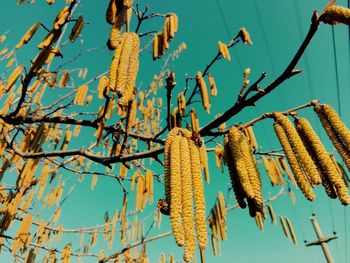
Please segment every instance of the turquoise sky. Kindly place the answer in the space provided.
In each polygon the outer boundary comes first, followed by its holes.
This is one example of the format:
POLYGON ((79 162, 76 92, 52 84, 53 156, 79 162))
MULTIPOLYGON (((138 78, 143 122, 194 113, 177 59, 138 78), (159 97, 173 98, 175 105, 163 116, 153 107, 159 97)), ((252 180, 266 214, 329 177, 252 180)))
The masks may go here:
MULTIPOLYGON (((152 12, 166 13, 173 12, 179 16, 179 30, 170 46, 171 51, 182 42, 186 42, 187 48, 176 61, 170 63, 169 68, 175 70, 177 85, 175 95, 185 87, 184 75, 195 76, 198 70, 202 70, 217 52, 217 40, 228 42, 242 26, 246 27, 252 38, 253 46, 245 46, 240 43, 231 50, 232 62, 220 61, 213 66, 210 72, 214 75, 218 88, 218 96, 212 99, 211 115, 207 115, 201 108, 201 103, 194 104, 200 115, 200 124, 204 125, 216 115, 222 113, 234 103, 242 83, 243 70, 247 67, 251 68, 251 82, 257 79, 264 70, 268 74, 262 85, 266 85, 280 74, 289 63, 307 32, 313 9, 321 11, 328 1, 276 0, 254 0, 240 1, 224 0, 160 1, 150 0, 134 1, 142 7, 149 5, 152 12)), ((325 262, 321 247, 305 248, 303 240, 312 241, 317 239, 308 217, 315 212, 325 236, 337 232, 339 239, 328 244, 336 262, 350 262, 350 243, 349 208, 344 208, 338 200, 329 200, 321 187, 315 189, 317 199, 314 203, 307 202, 298 189, 292 188, 298 201, 293 207, 287 193, 272 204, 277 215, 288 216, 293 223, 300 244, 296 247, 284 237, 281 226, 272 226, 266 219, 264 233, 260 232, 246 210, 235 209, 229 213, 227 218, 228 240, 222 243, 222 256, 213 256, 210 246, 206 251, 207 262, 325 262)), ((349 27, 342 25, 334 27, 334 40, 331 26, 322 24, 296 68, 304 70, 302 74, 286 81, 276 90, 258 102, 256 107, 247 109, 228 121, 227 125, 247 121, 265 112, 285 110, 319 98, 322 103, 329 103, 340 113, 345 123, 350 126, 349 104, 350 92, 349 27)), ((113 53, 104 47, 109 35, 109 27, 104 18, 108 1, 81 0, 75 16, 82 15, 87 23, 82 33, 82 38, 62 49, 64 59, 58 59, 52 66, 52 70, 81 51, 91 48, 99 48, 66 65, 66 69, 89 68, 87 80, 108 69, 113 53)), ((91 177, 87 175, 82 183, 78 183, 62 207, 63 211, 58 224, 62 223, 67 229, 103 224, 106 210, 111 215, 122 205, 122 193, 116 180, 100 177, 94 190, 90 191, 91 177)), ((49 6, 42 0, 32 5, 25 4, 18 6, 16 1, 0 0, 1 8, 0 34, 7 32, 7 40, 0 47, 12 48, 31 25, 38 21, 50 27, 53 19, 64 4, 64 0, 56 0, 56 4, 49 6)), ((229 181, 227 168, 222 175, 215 166, 214 155, 210 153, 211 183, 206 186, 207 211, 214 204, 218 191, 227 192, 229 181)), ((141 53, 137 85, 140 90, 147 89, 154 75, 158 73, 163 64, 163 60, 153 62, 151 52, 147 51, 141 53)), ((161 253, 174 253, 177 259, 182 260, 182 248, 177 248, 172 236, 147 244, 150 262, 158 262, 161 253)), ((281 149, 274 134, 271 120, 266 120, 254 126, 259 145, 263 151, 281 149)), ((30 43, 17 52, 18 63, 29 66, 37 51, 36 46, 47 33, 41 28, 30 43)), ((328 150, 332 151, 332 146, 311 109, 301 111, 300 115, 308 118, 324 142, 328 150)), ((94 131, 88 128, 69 146, 73 149, 92 143, 94 131)), ((275 195, 281 188, 271 186, 263 167, 259 165, 263 181, 263 193, 265 198, 275 195)), ((48 247, 63 248, 67 242, 73 242, 73 249, 77 249, 81 235, 66 234, 61 242, 47 243, 48 247)), ((117 237, 112 250, 107 249, 106 243, 100 234, 96 248, 89 252, 97 253, 101 248, 109 255, 122 247, 117 237)), ((164 18, 156 18, 145 22, 140 31, 161 30, 164 18)), ((79 177, 66 171, 61 171, 62 180, 66 181, 64 197, 79 177)), ((162 228, 150 230, 149 237, 170 230, 168 218, 163 217, 162 228)), ((49 91, 43 102, 47 104, 58 96, 66 94, 69 90, 49 91)), ((102 102, 95 98, 89 108, 73 108, 79 111, 96 110, 102 102)), ((163 196, 163 185, 155 181, 155 201, 163 196)), ((154 161, 150 167, 147 160, 145 165, 161 175, 162 167, 154 161)), ((5 249, 0 256, 0 262, 12 262, 12 258, 5 249)), ((140 220, 156 209, 154 204, 137 216, 140 220)), ((6 61, 0 61, 0 77, 6 70, 6 61)), ((130 202, 129 211, 133 210, 134 192, 129 193, 130 202)), ((82 262, 96 262, 96 259, 85 257, 82 262)), ((141 45, 148 43, 152 38, 144 37, 141 45)), ((94 82, 88 87, 94 91, 98 83, 94 82)), ((103 171, 101 166, 93 165, 91 169, 103 171)), ((157 93, 164 98, 165 90, 161 88, 157 93)), ((343 0, 336 4, 346 6, 349 1, 343 0)), ((151 217, 145 220, 147 227, 153 221, 151 217)), ((13 179, 4 177, 4 183, 11 183, 13 179)), ((84 83, 75 76, 75 85, 84 83)), ((45 219, 53 210, 44 210, 45 219)), ((32 214, 41 212, 37 205, 32 214)), ((229 199, 229 204, 234 205, 234 199, 229 199)), ((126 189, 130 188, 129 182, 125 182, 126 189)), ((120 172, 117 165, 113 172, 120 172)), ((160 123, 163 127, 166 123, 164 119, 160 123)), ((133 18, 132 29, 136 28, 133 18)), ((195 83, 189 82, 192 89, 195 83)), ((89 236, 84 240, 89 243, 89 236)), ((129 177, 134 171, 129 171, 129 177)))

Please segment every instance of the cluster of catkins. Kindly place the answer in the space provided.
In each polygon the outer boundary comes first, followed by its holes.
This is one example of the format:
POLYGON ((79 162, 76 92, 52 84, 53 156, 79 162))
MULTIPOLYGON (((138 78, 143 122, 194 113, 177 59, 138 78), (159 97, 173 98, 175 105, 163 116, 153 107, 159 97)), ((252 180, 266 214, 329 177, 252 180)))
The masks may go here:
POLYGON ((116 49, 121 39, 122 35, 122 28, 125 23, 128 27, 132 12, 132 8, 133 0, 110 0, 106 13, 106 22, 112 25, 110 33, 110 38, 107 45, 112 50, 116 49))
POLYGON ((131 17, 133 0, 110 0, 106 13, 106 22, 112 25, 108 47, 112 50, 116 50, 110 65, 110 76, 107 91, 102 92, 107 95, 109 91, 116 92, 119 98, 118 105, 125 108, 133 98, 134 90, 139 64, 139 55, 138 57, 140 41, 138 35, 133 32, 122 33, 122 27, 126 22, 127 32, 129 28, 129 22, 131 17))
POLYGON ((212 247, 214 255, 219 254, 220 254, 221 250, 221 241, 226 240, 227 236, 226 217, 226 209, 224 197, 222 193, 223 192, 219 192, 217 197, 217 201, 211 211, 210 215, 208 219, 209 223, 209 226, 211 230, 211 239, 212 247))
POLYGON ((201 139, 186 129, 174 128, 169 133, 166 138, 164 154, 164 167, 165 193, 166 201, 170 207, 170 219, 174 237, 178 246, 184 246, 184 261, 189 262, 193 257, 195 252, 196 242, 196 235, 194 225, 195 221, 198 243, 198 245, 201 250, 205 249, 207 245, 207 232, 206 225, 205 202, 200 159, 200 152, 197 146, 202 142, 201 139), (195 207, 193 210, 193 202, 195 207))
MULTIPOLYGON (((307 199, 312 201, 316 198, 312 188, 319 184, 323 185, 328 196, 332 198, 338 198, 343 205, 349 205, 350 199, 346 185, 342 173, 339 169, 338 165, 327 151, 319 138, 308 121, 304 118, 295 118, 295 127, 287 117, 280 113, 275 113, 273 116, 275 120, 274 127, 277 136, 283 148, 297 184, 307 199)), ((325 104, 323 105, 316 105, 314 108, 324 128, 335 147, 350 169, 350 132, 344 124, 331 106, 325 104)))
POLYGON ((242 208, 246 208, 247 206, 245 199, 247 200, 250 215, 255 218, 258 213, 265 217, 264 210, 264 206, 261 189, 261 179, 251 147, 247 138, 241 130, 237 127, 231 127, 227 136, 225 136, 224 159, 229 170, 232 186, 233 187, 238 205, 242 208))
POLYGON ((164 55, 166 51, 169 47, 169 43, 175 36, 175 34, 178 30, 178 19, 177 15, 173 13, 166 14, 166 18, 164 26, 162 32, 157 33, 154 37, 153 40, 153 60, 159 59, 163 55, 164 55))

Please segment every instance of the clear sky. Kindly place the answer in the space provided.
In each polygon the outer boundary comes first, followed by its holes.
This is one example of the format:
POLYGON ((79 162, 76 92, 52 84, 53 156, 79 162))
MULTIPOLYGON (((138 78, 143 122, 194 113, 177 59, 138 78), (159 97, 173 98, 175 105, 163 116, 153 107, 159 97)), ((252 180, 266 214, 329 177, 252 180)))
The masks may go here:
MULTIPOLYGON (((163 1, 149 0, 135 1, 142 8, 148 4, 152 12, 166 13, 173 12, 179 16, 179 30, 169 50, 175 49, 181 42, 186 42, 187 48, 176 61, 169 64, 169 68, 175 70, 178 93, 185 87, 184 75, 193 76, 204 67, 217 53, 217 40, 227 42, 234 37, 242 26, 246 27, 252 38, 253 46, 239 44, 231 50, 231 62, 221 60, 213 66, 211 72, 214 76, 218 87, 218 96, 212 99, 211 115, 207 115, 201 108, 200 103, 194 104, 200 115, 200 124, 204 125, 216 115, 222 113, 234 103, 242 82, 243 70, 251 67, 251 81, 256 80, 264 70, 268 74, 262 85, 266 85, 280 74, 289 63, 307 32, 313 10, 322 10, 328 1, 278 0, 251 0, 243 1, 221 0, 163 1)), ((264 232, 260 232, 246 210, 235 209, 229 213, 227 218, 228 240, 222 243, 222 256, 214 256, 210 246, 205 253, 207 262, 326 262, 320 247, 305 248, 303 240, 314 241, 316 237, 309 219, 312 213, 316 214, 324 234, 328 236, 336 232, 340 238, 328 244, 336 262, 350 262, 350 243, 349 208, 344 208, 338 200, 329 200, 321 187, 316 188, 317 201, 311 203, 306 201, 300 191, 292 187, 297 199, 296 205, 292 206, 287 192, 272 204, 277 215, 288 216, 292 221, 300 244, 296 247, 284 237, 280 225, 274 226, 266 219, 264 232)), ((349 104, 350 92, 349 27, 342 25, 334 27, 334 39, 331 26, 322 24, 297 67, 304 72, 286 81, 275 91, 258 102, 256 107, 247 109, 228 121, 227 125, 248 121, 265 112, 285 110, 319 98, 322 103, 329 103, 340 113, 345 123, 350 126, 349 104)), ((122 193, 116 180, 99 177, 94 192, 90 190, 91 176, 86 176, 83 182, 75 185, 78 176, 62 170, 59 174, 66 183, 64 197, 74 184, 74 190, 62 207, 63 211, 58 224, 62 223, 67 229, 103 224, 106 210, 111 215, 122 205, 122 193)), ((75 16, 83 15, 86 22, 81 39, 75 43, 66 45, 62 50, 64 58, 54 63, 52 69, 82 51, 93 47, 97 50, 81 56, 74 62, 67 64, 66 69, 88 68, 87 80, 108 69, 113 53, 104 47, 109 35, 109 27, 104 18, 108 1, 81 0, 75 16)), ((1 0, 0 34, 7 32, 6 46, 11 49, 31 25, 38 21, 50 27, 54 18, 66 1, 56 0, 56 4, 49 6, 43 1, 37 0, 34 5, 25 4, 18 6, 15 1, 1 0)), ((223 174, 216 168, 213 153, 209 153, 210 163, 211 183, 205 186, 207 207, 209 212, 219 191, 226 193, 229 186, 228 172, 226 168, 223 174)), ((140 66, 137 84, 140 90, 145 90, 163 65, 163 60, 153 62, 151 51, 143 51, 140 57, 140 66)), ((161 253, 174 253, 177 259, 182 260, 182 249, 176 247, 172 236, 147 244, 150 262, 158 262, 161 253)), ((271 120, 266 120, 253 127, 262 151, 281 149, 274 134, 271 120)), ((29 66, 37 51, 36 46, 47 33, 41 28, 30 44, 17 52, 18 63, 29 66)), ((329 151, 334 150, 313 111, 308 109, 300 112, 300 116, 308 117, 329 151)), ((259 165, 263 182, 263 194, 265 198, 275 195, 281 188, 271 186, 263 167, 259 165)), ((68 241, 78 245, 81 236, 74 234, 65 234, 61 242, 48 243, 48 247, 63 248, 68 241)), ((91 252, 97 253, 102 248, 107 255, 123 247, 116 238, 112 250, 106 249, 106 243, 100 234, 96 247, 91 252)), ((91 143, 94 139, 92 130, 87 130, 69 146, 74 148, 91 143)), ((161 30, 164 18, 156 18, 145 22, 140 31, 161 30)), ((168 218, 163 217, 161 228, 150 230, 149 237, 170 230, 168 218)), ((155 203, 138 216, 139 220, 145 217, 146 227, 152 222, 152 217, 146 217, 157 208, 155 203)), ((163 184, 155 182, 155 201, 163 196, 163 184)), ((4 249, 0 257, 0 262, 11 262, 12 258, 4 249)), ((153 161, 151 168, 157 173, 162 174, 162 167, 153 161)), ((102 101, 94 100, 89 109, 97 109, 102 101)), ((130 192, 130 211, 133 210, 134 192, 130 192)), ((6 61, 0 61, 1 75, 6 69, 6 61)), ((144 37, 141 45, 147 44, 152 38, 144 37)), ((63 89, 54 95, 59 96, 69 91, 63 89)), ((161 88, 157 93, 164 98, 165 90, 161 88)), ((42 101, 47 103, 55 98, 49 96, 42 101)), ((82 262, 96 262, 91 258, 86 257, 82 262)), ((348 1, 342 0, 336 4, 346 6, 348 1)), ((89 88, 95 90, 98 83, 93 82, 89 88)), ((45 210, 44 215, 48 217, 53 210, 45 210)), ((104 171, 102 166, 91 166, 97 170, 104 171)), ((84 82, 76 78, 76 86, 84 82)), ((130 189, 130 183, 125 182, 126 189, 130 189)), ((163 118, 159 125, 167 124, 163 118)), ((135 29, 135 17, 131 25, 135 29)), ((229 205, 235 204, 231 197, 229 205)), ((39 207, 32 214, 40 212, 39 207)), ((190 81, 190 88, 195 84, 190 81)), ((5 178, 5 183, 12 180, 5 178)), ((117 166, 114 171, 120 172, 117 166)), ((84 241, 89 242, 87 235, 84 241)))

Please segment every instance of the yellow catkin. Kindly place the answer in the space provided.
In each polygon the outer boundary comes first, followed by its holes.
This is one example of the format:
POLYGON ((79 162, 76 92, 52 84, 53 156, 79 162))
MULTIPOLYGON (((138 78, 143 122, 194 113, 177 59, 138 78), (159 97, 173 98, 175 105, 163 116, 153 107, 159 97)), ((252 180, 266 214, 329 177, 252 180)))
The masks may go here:
POLYGON ((196 111, 195 109, 191 109, 190 113, 191 119, 191 123, 192 131, 197 131, 195 132, 199 131, 199 122, 196 111))
POLYGON ((241 30, 240 30, 238 35, 239 35, 243 43, 245 44, 249 43, 247 44, 251 45, 253 44, 251 40, 250 35, 244 26, 243 28, 242 26, 241 30))
POLYGON ((270 180, 272 186, 277 185, 278 185, 278 183, 276 179, 275 171, 270 162, 265 156, 262 156, 263 166, 264 164, 265 169, 270 180))
POLYGON ((252 126, 250 126, 245 130, 247 130, 247 134, 249 138, 251 144, 254 149, 254 150, 258 150, 258 146, 257 142, 252 126))
POLYGON ((287 228, 286 221, 285 223, 285 218, 281 216, 280 215, 280 220, 281 226, 285 236, 289 239, 287 240, 290 240, 290 237, 289 232, 287 228))
POLYGON ((119 98, 118 104, 122 106, 127 106, 130 100, 132 99, 139 65, 139 48, 140 42, 139 38, 137 34, 132 32, 131 34, 129 32, 124 44, 118 68, 117 84, 117 88, 116 90, 118 94, 119 98), (127 46, 130 45, 130 47, 127 46))
POLYGON ((18 79, 21 75, 24 69, 24 66, 18 66, 11 74, 8 79, 5 87, 6 92, 8 92, 18 79))
POLYGON ((277 112, 275 115, 276 120, 280 123, 284 130, 286 135, 287 135, 288 139, 294 150, 295 154, 312 185, 317 185, 321 183, 321 178, 315 165, 313 161, 307 151, 301 139, 293 125, 289 119, 285 116, 277 112))
POLYGON ((68 83, 70 80, 70 75, 68 70, 66 70, 62 75, 62 76, 58 84, 59 87, 65 87, 68 83))
POLYGON ((343 141, 349 152, 350 150, 350 132, 337 113, 331 106, 327 104, 324 104, 320 106, 321 110, 326 117, 328 119, 334 130, 343 141))
POLYGON ((215 154, 216 166, 220 169, 223 174, 224 171, 223 161, 224 153, 224 149, 221 144, 217 144, 217 146, 215 148, 215 154))
POLYGON ((342 204, 346 205, 350 203, 350 198, 348 194, 347 188, 343 180, 342 175, 338 172, 336 167, 333 162, 329 154, 324 147, 321 141, 317 135, 312 128, 309 122, 305 118, 301 118, 297 120, 297 126, 298 130, 303 136, 309 144, 312 152, 315 157, 319 163, 321 167, 320 168, 325 171, 323 183, 328 193, 331 187, 326 184, 329 182, 335 187, 338 196, 342 204))
POLYGON ((72 42, 74 42, 79 36, 84 26, 84 23, 83 16, 79 16, 79 17, 73 27, 69 36, 69 40, 72 42))
POLYGON ((62 26, 67 20, 70 14, 68 6, 65 6, 58 14, 54 22, 54 29, 56 29, 56 30, 62 27, 62 26))
POLYGON ((171 172, 170 165, 170 150, 171 144, 176 136, 177 136, 179 132, 179 128, 173 128, 168 134, 166 138, 164 150, 164 176, 165 194, 165 198, 167 203, 170 203, 170 170, 171 172))
POLYGON ((283 169, 286 173, 289 179, 295 186, 297 185, 293 174, 292 173, 285 159, 283 158, 285 157, 278 157, 278 160, 283 169))
POLYGON ((291 145, 288 140, 288 138, 282 126, 278 123, 274 123, 274 128, 275 132, 284 151, 286 155, 287 159, 295 177, 295 179, 299 187, 307 199, 311 201, 315 200, 315 195, 299 163, 299 162, 294 153, 291 145))
POLYGON ((328 136, 337 150, 339 154, 342 158, 348 169, 350 172, 350 151, 347 149, 342 140, 337 133, 327 117, 322 110, 322 108, 318 106, 314 108, 328 136))
POLYGON ((205 181, 209 184, 210 182, 210 176, 208 162, 208 157, 206 147, 204 142, 202 142, 202 144, 200 148, 199 147, 200 155, 200 159, 202 168, 204 172, 205 181))
POLYGON ((249 173, 247 170, 244 158, 244 156, 241 150, 242 135, 241 134, 237 127, 232 127, 229 131, 228 137, 229 141, 229 146, 232 158, 234 162, 237 171, 238 179, 243 190, 244 194, 247 198, 254 199, 255 195, 254 189, 253 188, 249 179, 249 173))
POLYGON ((199 87, 201 96, 202 104, 207 113, 210 113, 210 109, 211 105, 210 106, 210 101, 208 93, 208 90, 205 82, 203 78, 202 73, 198 71, 197 74, 196 79, 198 87, 199 87))
POLYGON ((328 24, 335 25, 339 24, 340 23, 348 25, 350 25, 350 9, 342 6, 332 5, 330 5, 324 10, 319 19, 319 21, 321 21, 328 24))
POLYGON ((70 261, 71 245, 69 242, 64 248, 62 252, 62 259, 61 257, 62 263, 69 263, 70 261))
POLYGON ((17 49, 21 48, 21 47, 29 42, 36 32, 40 26, 40 22, 37 22, 28 30, 19 42, 15 47, 17 49))
POLYGON ((193 195, 192 188, 191 167, 190 152, 188 142, 185 137, 181 137, 180 142, 180 151, 181 177, 182 209, 182 214, 184 231, 185 239, 184 259, 187 263, 193 258, 196 246, 195 235, 193 208, 193 195))
POLYGON ((107 89, 109 81, 109 78, 106 76, 102 76, 99 81, 98 88, 97 87, 98 93, 98 97, 99 99, 103 99, 105 95, 108 95, 108 91, 107 89))
POLYGON ((207 245, 207 232, 206 223, 205 200, 204 189, 203 185, 199 151, 193 140, 188 139, 188 143, 190 152, 190 158, 192 179, 193 187, 193 191, 195 207, 195 218, 197 235, 198 241, 198 245, 200 249, 205 249, 207 245))
POLYGON ((174 237, 176 242, 179 246, 183 246, 185 242, 183 222, 182 221, 182 183, 181 179, 180 158, 180 146, 181 136, 177 135, 174 139, 170 147, 170 191, 171 199, 170 220, 174 237))
POLYGON ((256 207, 256 208, 259 212, 263 212, 263 201, 261 189, 261 180, 259 171, 257 167, 255 159, 248 141, 242 133, 241 134, 241 140, 240 144, 246 168, 248 172, 251 185, 254 191, 254 200, 256 207))
POLYGON ((110 91, 116 91, 117 82, 118 70, 120 59, 124 44, 127 34, 124 34, 122 37, 121 41, 114 53, 114 55, 110 65, 110 75, 108 87, 110 91))
POLYGON ((271 220, 271 224, 272 223, 275 225, 277 225, 277 221, 272 205, 268 204, 267 206, 269 214, 271 220))
POLYGON ((153 60, 157 60, 155 59, 159 58, 159 54, 158 51, 159 49, 158 44, 159 46, 158 39, 158 35, 155 35, 153 39, 153 60))
POLYGON ((233 188, 236 200, 240 208, 246 208, 246 204, 244 200, 244 193, 241 187, 240 182, 238 178, 238 173, 233 159, 231 155, 230 147, 228 142, 226 142, 224 148, 224 159, 229 170, 232 188, 233 188))
POLYGON ((296 235, 292 224, 289 218, 287 217, 285 217, 285 220, 287 224, 289 231, 291 237, 294 244, 297 245, 298 243, 296 235))
POLYGON ((289 196, 292 203, 294 206, 296 203, 296 198, 293 191, 291 190, 289 190, 289 196))
POLYGON ((118 0, 110 0, 106 12, 106 22, 112 25, 115 23, 117 12, 117 5, 116 1, 118 0))
POLYGON ((215 80, 212 74, 209 73, 208 75, 208 79, 210 86, 211 92, 211 96, 217 96, 217 87, 215 81, 215 80))
POLYGON ((186 107, 186 100, 183 92, 179 93, 179 94, 177 98, 178 105, 178 109, 181 116, 184 116, 185 115, 186 107))

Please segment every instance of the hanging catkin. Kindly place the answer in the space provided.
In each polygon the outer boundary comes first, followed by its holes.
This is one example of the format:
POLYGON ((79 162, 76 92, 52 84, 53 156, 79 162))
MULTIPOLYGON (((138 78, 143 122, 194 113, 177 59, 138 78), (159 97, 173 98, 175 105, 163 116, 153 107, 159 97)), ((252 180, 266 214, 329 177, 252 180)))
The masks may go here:
POLYGON ((196 78, 197 84, 200 90, 201 97, 203 108, 207 111, 205 112, 210 113, 210 109, 211 105, 210 106, 210 101, 208 93, 208 90, 205 82, 203 78, 202 73, 198 71, 197 74, 196 78))
POLYGON ((212 74, 209 73, 208 76, 208 80, 210 85, 211 95, 212 96, 217 96, 217 87, 215 81, 215 80, 212 74))
POLYGON ((305 118, 301 118, 296 121, 296 125, 299 132, 310 146, 312 152, 315 157, 319 163, 321 167, 320 168, 325 171, 324 178, 324 183, 327 193, 331 193, 329 195, 334 198, 334 195, 330 192, 333 186, 335 187, 338 196, 342 204, 346 205, 350 203, 350 198, 346 186, 344 182, 341 174, 337 171, 336 167, 331 159, 329 154, 324 147, 321 141, 317 135, 312 128, 309 122, 305 118), (331 183, 331 185, 328 184, 331 183))
POLYGON ((205 249, 207 245, 207 236, 206 221, 205 204, 204 189, 203 185, 201 168, 200 163, 200 158, 198 149, 193 140, 189 139, 188 142, 190 151, 191 171, 192 177, 193 189, 195 208, 195 218, 197 235, 198 241, 198 245, 200 249, 205 249))
POLYGON ((283 128, 279 123, 275 122, 274 125, 274 129, 280 143, 283 148, 292 171, 295 177, 295 179, 299 187, 305 196, 308 200, 312 201, 315 199, 315 195, 309 183, 308 182, 306 177, 294 153, 291 145, 285 132, 283 128))
MULTIPOLYGON (((324 113, 323 108, 321 105, 319 105, 315 107, 314 108, 328 136, 337 150, 339 154, 342 158, 348 169, 350 172, 350 152, 348 148, 346 146, 344 142, 337 131, 336 131, 334 127, 328 118, 330 116, 328 116, 324 113)), ((333 122, 335 122, 337 118, 334 118, 334 115, 333 117, 333 122)))
POLYGON ((170 165, 170 150, 171 144, 178 133, 180 129, 178 128, 173 128, 168 134, 165 142, 164 153, 164 178, 165 192, 165 196, 166 202, 170 203, 170 170, 171 172, 170 165))
POLYGON ((231 181, 232 188, 233 188, 236 200, 240 208, 246 208, 246 203, 244 200, 244 194, 239 180, 238 179, 238 173, 231 154, 230 148, 228 142, 225 142, 224 151, 224 159, 227 166, 228 167, 231 181))
POLYGON ((334 130, 345 144, 349 152, 350 148, 350 132, 349 130, 338 115, 336 111, 329 105, 327 104, 322 104, 324 105, 320 105, 319 109, 323 112, 324 116, 328 119, 334 130))
POLYGON ((312 185, 316 185, 321 183, 321 179, 316 167, 313 161, 307 151, 305 147, 296 130, 290 120, 285 116, 280 113, 275 113, 274 115, 275 119, 279 122, 285 132, 290 143, 296 156, 312 185))
POLYGON ((241 145, 241 150, 243 154, 245 162, 246 169, 248 170, 250 183, 254 191, 254 200, 256 207, 257 211, 263 213, 264 210, 263 205, 263 201, 261 189, 261 180, 259 171, 257 167, 255 159, 248 141, 245 136, 241 133, 242 138, 241 145))
POLYGON ((275 225, 277 225, 277 221, 272 205, 268 204, 267 206, 269 214, 271 220, 271 224, 272 223, 275 225))
POLYGON ((79 17, 73 27, 69 36, 70 41, 73 42, 78 38, 83 28, 84 24, 83 16, 79 16, 79 17))
POLYGON ((127 37, 123 46, 123 49, 121 54, 120 61, 118 68, 117 83, 116 90, 119 97, 118 105, 126 107, 131 99, 132 99, 134 91, 135 83, 139 65, 138 57, 139 55, 139 46, 140 42, 137 34, 132 32, 133 33, 127 33, 127 37))
POLYGON ((195 240, 195 231, 193 223, 194 220, 193 215, 193 209, 192 205, 193 201, 192 185, 191 172, 191 168, 190 155, 188 143, 187 139, 181 136, 180 145, 180 155, 181 169, 182 205, 183 223, 185 239, 185 244, 184 259, 187 263, 191 260, 194 255, 196 243, 195 240))
POLYGON ((289 218, 287 217, 285 217, 286 222, 289 230, 290 235, 294 244, 296 245, 298 244, 296 235, 292 224, 289 218))
POLYGON ((348 25, 350 25, 350 9, 345 7, 334 5, 330 5, 324 10, 318 20, 328 24, 335 25, 339 24, 340 23, 348 25))
POLYGON ((288 239, 289 241, 290 239, 290 237, 289 232, 287 228, 286 221, 285 223, 285 218, 282 216, 280 216, 280 221, 284 234, 288 239))
POLYGON ((17 49, 21 48, 21 47, 29 42, 36 32, 40 26, 40 22, 37 22, 28 30, 19 42, 15 47, 17 49))
POLYGON ((176 242, 179 246, 183 246, 185 242, 184 232, 182 218, 182 189, 180 159, 180 146, 181 136, 177 135, 171 144, 170 149, 170 185, 171 193, 170 191, 171 199, 170 220, 171 222, 173 234, 176 242))
POLYGON ((254 189, 253 188, 249 179, 249 173, 247 170, 243 154, 241 150, 242 138, 243 140, 242 135, 240 131, 239 131, 237 127, 232 127, 229 131, 228 137, 228 141, 231 154, 235 166, 237 171, 238 179, 242 188, 244 194, 247 198, 254 199, 255 195, 254 189))

